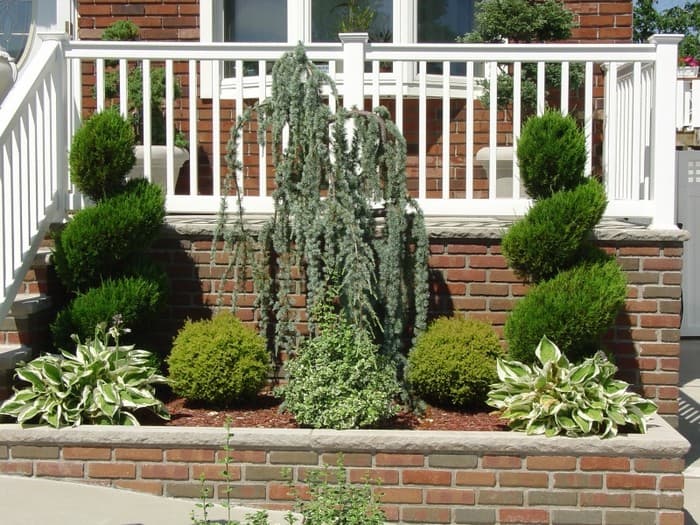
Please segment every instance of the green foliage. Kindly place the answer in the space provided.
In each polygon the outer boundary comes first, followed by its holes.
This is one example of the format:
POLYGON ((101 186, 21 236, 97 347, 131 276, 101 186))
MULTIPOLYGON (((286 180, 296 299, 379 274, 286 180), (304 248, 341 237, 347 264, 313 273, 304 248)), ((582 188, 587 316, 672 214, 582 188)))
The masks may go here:
POLYGON ((307 340, 297 354, 285 364, 289 382, 276 390, 284 399, 283 408, 292 414, 300 425, 322 428, 342 429, 368 427, 394 416, 398 410, 394 400, 400 391, 395 364, 378 350, 366 331, 345 321, 343 317, 327 312, 318 315, 319 334, 307 340))
POLYGON ((524 124, 518 144, 517 151, 522 181, 529 195, 536 200, 551 196, 554 192, 573 189, 585 181, 584 171, 586 160, 585 136, 572 117, 561 115, 559 111, 548 110, 542 116, 532 117, 524 124))
POLYGON ((626 295, 626 280, 624 274, 615 260, 611 259, 606 262, 589 263, 578 266, 560 273, 550 280, 541 283, 532 288, 523 299, 518 302, 506 322, 505 335, 509 345, 509 353, 513 359, 529 363, 534 362, 534 350, 543 334, 557 341, 563 352, 573 361, 577 361, 598 351, 600 338, 615 321, 619 309, 623 306, 626 295))
POLYGON ((123 190, 125 179, 135 162, 134 148, 135 139, 132 127, 115 109, 108 109, 87 119, 73 137, 70 151, 69 160, 71 180, 81 192, 97 202, 114 195, 123 190))
POLYGON ((433 322, 426 331, 418 336, 408 358, 407 380, 417 394, 427 401, 443 406, 453 406, 463 408, 482 405, 486 399, 490 384, 496 380, 496 358, 504 354, 498 338, 491 325, 477 320, 456 318, 440 318, 433 322))
POLYGON ((607 205, 607 200, 603 185, 594 179, 589 179, 584 183, 572 190, 555 192, 550 198, 537 201, 523 219, 512 225, 503 237, 502 246, 504 254, 509 265, 522 278, 535 283, 552 278, 558 273, 597 256, 599 252, 593 245, 590 236, 592 230, 602 217, 607 205))
POLYGON ((567 40, 571 35, 571 30, 574 24, 574 14, 564 6, 561 1, 555 0, 534 1, 530 0, 481 0, 476 7, 477 11, 475 19, 475 33, 479 41, 488 42, 500 42, 504 39, 521 43, 538 42, 557 40, 567 40))
POLYGON ((499 410, 502 417, 508 419, 512 429, 534 434, 578 436, 597 435, 603 438, 616 436, 619 428, 628 425, 635 427, 642 433, 646 433, 646 418, 656 412, 656 405, 627 390, 629 386, 626 382, 614 379, 616 368, 601 351, 574 367, 554 343, 544 336, 534 352, 540 364, 528 365, 515 361, 498 361, 497 367, 500 383, 494 385, 489 395, 488 403, 499 410))
POLYGON ((265 384, 270 367, 265 340, 235 317, 229 312, 221 312, 210 320, 188 321, 175 338, 168 362, 170 382, 175 393, 193 401, 200 401, 219 407, 231 406, 254 397, 265 384))
POLYGON ((133 413, 144 408, 164 419, 170 418, 161 401, 155 397, 154 384, 166 382, 149 363, 152 359, 150 352, 135 349, 131 346, 119 346, 119 328, 113 327, 105 332, 105 325, 97 325, 93 339, 84 343, 78 343, 74 354, 62 350, 61 355, 47 354, 17 368, 16 376, 30 385, 18 391, 0 407, 0 413, 14 417, 21 424, 39 422, 56 428, 84 424, 111 424, 134 425, 139 424, 133 413), (114 339, 114 345, 110 345, 110 339, 114 339))
MULTIPOLYGON (((264 141, 268 130, 272 139, 269 145, 275 167, 276 187, 272 197, 276 211, 257 239, 258 252, 263 254, 255 271, 255 285, 261 317, 261 333, 274 333, 272 345, 276 352, 293 350, 297 338, 288 301, 294 284, 291 278, 293 265, 300 268, 312 322, 314 309, 332 290, 344 318, 350 323, 382 340, 384 353, 396 359, 411 328, 417 333, 425 328, 427 315, 428 279, 427 269, 428 245, 422 213, 406 188, 406 142, 383 107, 370 112, 340 108, 333 115, 326 103, 325 88, 337 95, 333 81, 310 62, 301 46, 284 56, 273 67, 272 98, 247 113, 232 130, 232 138, 236 137, 251 114, 256 112, 259 120, 259 140, 264 141), (347 136, 346 122, 352 118, 356 134, 352 139, 347 136), (372 203, 381 203, 380 209, 373 209, 372 203), (283 148, 283 132, 288 139, 283 148), (381 228, 377 216, 383 216, 381 228)), ((241 208, 236 223, 227 227, 226 208, 222 205, 215 239, 226 238, 229 252, 254 244, 242 225, 241 208)), ((240 165, 236 160, 236 140, 230 140, 227 154, 230 184, 234 184, 240 165)), ((238 275, 243 275, 240 263, 246 259, 237 255, 238 275)))
POLYGON ((51 326, 52 340, 56 348, 66 349, 70 347, 71 335, 76 334, 81 340, 91 336, 97 324, 109 322, 115 315, 120 315, 126 325, 133 328, 135 337, 142 329, 147 330, 165 303, 168 289, 167 278, 163 270, 152 263, 142 262, 129 269, 130 275, 105 280, 99 287, 91 288, 75 297, 66 308, 60 311, 51 326))
POLYGON ((696 1, 689 1, 683 6, 675 6, 659 12, 655 7, 656 0, 636 0, 634 11, 634 40, 640 42, 646 42, 648 37, 656 33, 678 33, 685 35, 679 46, 679 58, 690 57, 700 58, 700 4, 696 1))
POLYGON ((343 11, 343 16, 339 22, 338 33, 364 32, 368 32, 376 15, 376 11, 370 3, 366 0, 348 0, 339 4, 335 7, 343 11))
POLYGON ((90 287, 99 285, 102 280, 115 276, 123 272, 127 263, 137 254, 149 247, 161 229, 165 214, 163 193, 159 187, 142 179, 129 181, 122 193, 100 202, 95 206, 80 211, 55 238, 54 261, 57 275, 66 288, 72 291, 83 291, 90 287))
POLYGON ((348 475, 341 456, 338 460, 336 468, 331 468, 326 464, 322 470, 312 469, 308 470, 306 482, 309 495, 307 499, 292 490, 296 495, 295 509, 303 515, 305 525, 325 525, 329 524, 346 525, 383 525, 386 518, 380 506, 379 497, 373 490, 373 483, 366 479, 363 484, 351 483, 348 479, 348 475))
POLYGON ((136 24, 129 20, 118 20, 106 27, 102 34, 101 39, 107 41, 134 41, 139 39, 139 28, 136 24))

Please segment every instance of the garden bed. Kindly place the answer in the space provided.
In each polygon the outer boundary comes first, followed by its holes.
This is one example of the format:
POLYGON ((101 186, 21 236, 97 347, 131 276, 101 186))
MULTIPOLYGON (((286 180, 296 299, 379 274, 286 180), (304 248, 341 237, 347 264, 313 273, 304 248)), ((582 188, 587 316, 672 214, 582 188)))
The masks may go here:
MULTIPOLYGON (((510 432, 371 430, 334 431, 330 430, 234 428, 232 442, 234 464, 231 468, 233 497, 247 505, 283 508, 291 505, 292 500, 283 470, 288 468, 294 483, 304 481, 307 469, 334 462, 342 451, 351 481, 360 481, 365 475, 382 480, 380 490, 389 521, 403 523, 557 523, 596 524, 623 523, 672 525, 683 523, 683 458, 689 447, 688 442, 660 417, 653 418, 647 435, 623 435, 612 439, 555 437, 548 439, 510 432)), ((220 461, 226 434, 222 428, 126 427, 84 427, 55 430, 47 428, 20 429, 17 425, 0 425, 0 473, 71 480, 176 497, 197 497, 201 491, 200 474, 219 497, 225 488, 220 461)))

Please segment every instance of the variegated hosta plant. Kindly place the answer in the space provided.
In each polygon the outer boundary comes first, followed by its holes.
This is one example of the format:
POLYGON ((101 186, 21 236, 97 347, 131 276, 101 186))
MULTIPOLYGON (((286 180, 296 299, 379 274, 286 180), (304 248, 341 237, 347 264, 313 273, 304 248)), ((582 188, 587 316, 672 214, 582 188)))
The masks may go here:
POLYGON ((615 436, 619 428, 628 425, 635 427, 642 433, 646 433, 646 418, 656 412, 656 404, 628 391, 628 383, 614 378, 617 368, 601 352, 577 365, 572 365, 555 344, 544 336, 538 346, 535 353, 541 364, 526 365, 516 361, 497 360, 497 372, 500 383, 493 384, 486 402, 497 409, 502 417, 508 420, 512 429, 534 434, 578 436, 599 435, 604 438, 615 436))
POLYGON ((105 424, 138 425, 138 421, 132 412, 141 409, 149 409, 164 420, 170 417, 161 401, 156 398, 154 384, 167 382, 151 363, 153 355, 147 351, 119 345, 119 328, 114 326, 107 330, 105 324, 97 325, 94 339, 83 343, 76 339, 77 345, 75 355, 61 349, 61 355, 47 354, 17 368, 16 376, 30 385, 17 391, 0 406, 0 413, 14 417, 20 424, 36 422, 54 427, 75 426, 82 424, 105 424), (110 347, 110 339, 115 341, 110 347))

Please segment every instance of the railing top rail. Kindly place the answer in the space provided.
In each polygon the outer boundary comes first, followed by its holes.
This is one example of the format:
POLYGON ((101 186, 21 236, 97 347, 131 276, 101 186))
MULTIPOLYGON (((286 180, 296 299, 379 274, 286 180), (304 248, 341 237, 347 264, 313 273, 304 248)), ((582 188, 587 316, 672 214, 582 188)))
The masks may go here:
MULTIPOLYGON (((653 61, 655 54, 656 46, 652 44, 459 44, 370 44, 366 48, 366 60, 446 60, 522 62, 545 61, 557 62, 568 61, 618 61, 622 62, 641 61, 653 61)), ((70 41, 65 54, 70 58, 94 59, 104 58, 147 59, 157 60, 178 59, 211 60, 262 59, 276 59, 282 53, 295 47, 290 43, 228 43, 172 42, 162 41, 156 42, 70 41)), ((334 58, 342 52, 342 43, 312 43, 305 46, 308 55, 313 59, 334 58)))

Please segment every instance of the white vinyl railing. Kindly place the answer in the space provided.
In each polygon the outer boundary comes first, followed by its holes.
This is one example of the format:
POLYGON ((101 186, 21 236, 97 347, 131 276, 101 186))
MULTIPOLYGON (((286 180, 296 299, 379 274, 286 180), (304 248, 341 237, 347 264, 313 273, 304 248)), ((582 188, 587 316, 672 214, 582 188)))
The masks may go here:
POLYGON ((683 79, 679 78, 676 83, 677 89, 676 103, 677 107, 676 111, 677 119, 676 125, 678 130, 683 130, 696 129, 700 128, 700 79, 683 79))
POLYGON ((46 37, 35 57, 27 66, 0 106, 0 239, 0 319, 4 318, 11 307, 15 296, 51 223, 63 221, 67 190, 66 154, 68 146, 65 124, 67 120, 65 59, 64 49, 67 39, 46 37))
MULTIPOLYGON (((341 100, 329 99, 330 106, 342 103, 347 107, 386 104, 409 143, 408 183, 427 215, 478 216, 514 216, 524 213, 531 202, 521 192, 517 160, 511 151, 528 110, 519 101, 526 64, 536 64, 536 114, 551 106, 575 115, 585 129, 588 153, 587 172, 603 175, 610 202, 606 214, 611 217, 639 217, 648 219, 655 228, 675 228, 674 135, 676 36, 655 36, 650 44, 548 44, 526 45, 423 44, 405 45, 365 43, 360 35, 349 35, 342 44, 309 44, 307 54, 336 80, 341 100), (514 77, 514 101, 504 112, 497 109, 497 74, 506 70, 514 77), (545 92, 546 64, 561 64, 560 92, 545 92), (484 94, 483 71, 490 86, 487 108, 473 102, 484 94), (577 91, 570 82, 569 72, 583 71, 583 83, 577 91)), ((220 197, 224 148, 234 116, 244 105, 265 99, 270 93, 270 64, 291 48, 288 44, 267 44, 143 42, 90 42, 70 42, 65 54, 82 73, 83 89, 74 91, 72 101, 79 115, 89 86, 94 85, 98 110, 108 103, 103 94, 107 60, 118 59, 122 86, 118 104, 127 112, 126 70, 139 62, 143 66, 144 86, 149 85, 150 67, 164 64, 167 92, 165 105, 168 161, 164 183, 169 213, 216 213, 220 197), (185 132, 189 142, 189 167, 176 173, 173 157, 175 125, 185 132), (173 101, 175 75, 185 96, 173 101), (199 93, 212 87, 212 99, 201 99, 199 93), (212 174, 205 182, 204 172, 212 174)), ((248 212, 271 212, 272 171, 266 151, 251 139, 240 148, 246 194, 242 204, 248 212)), ((152 177, 149 143, 145 143, 145 176, 152 177)), ((150 119, 144 118, 144 137, 149 137, 150 119)), ((145 115, 149 115, 149 96, 144 89, 145 115)))

